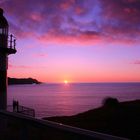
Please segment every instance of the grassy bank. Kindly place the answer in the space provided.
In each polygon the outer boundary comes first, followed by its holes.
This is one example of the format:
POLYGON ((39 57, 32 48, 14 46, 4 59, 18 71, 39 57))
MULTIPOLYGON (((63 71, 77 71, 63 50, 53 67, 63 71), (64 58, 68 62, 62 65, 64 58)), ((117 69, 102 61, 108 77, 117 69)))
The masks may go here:
POLYGON ((103 106, 99 108, 91 110, 72 116, 53 117, 45 118, 44 119, 61 123, 65 124, 82 128, 96 131, 113 135, 125 137, 132 139, 140 139, 140 100, 131 101, 127 102, 122 102, 120 103, 116 101, 118 100, 112 101, 110 100, 109 102, 105 102, 103 106))

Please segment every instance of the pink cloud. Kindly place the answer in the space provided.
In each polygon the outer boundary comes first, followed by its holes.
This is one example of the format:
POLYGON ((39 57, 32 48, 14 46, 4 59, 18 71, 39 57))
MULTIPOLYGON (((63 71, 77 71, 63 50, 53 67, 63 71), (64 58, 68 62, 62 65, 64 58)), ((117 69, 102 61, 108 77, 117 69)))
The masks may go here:
POLYGON ((78 15, 85 13, 85 9, 84 9, 81 7, 76 7, 75 10, 76 14, 80 14, 78 15))
POLYGON ((84 32, 82 33, 75 33, 75 35, 67 35, 59 34, 57 35, 53 34, 49 34, 43 35, 38 37, 38 40, 42 43, 46 43, 46 44, 50 42, 53 43, 65 45, 67 44, 68 45, 83 45, 81 46, 86 45, 94 45, 101 42, 102 38, 99 34, 98 36, 98 33, 94 32, 84 32))
POLYGON ((132 63, 135 64, 136 64, 140 65, 140 60, 136 60, 132 63))
POLYGON ((17 69, 38 69, 42 68, 40 69, 44 68, 43 69, 47 67, 43 66, 38 66, 37 64, 37 66, 23 65, 18 65, 8 64, 9 69, 10 68, 17 69))
POLYGON ((102 44, 117 44, 115 45, 123 44, 127 46, 132 45, 134 46, 135 44, 140 43, 139 40, 135 40, 127 38, 124 38, 120 37, 119 39, 115 37, 108 35, 99 33, 94 31, 90 31, 80 32, 76 30, 75 29, 75 34, 66 35, 62 34, 56 34, 54 30, 54 33, 53 31, 47 34, 42 35, 37 37, 38 41, 41 43, 47 44, 50 43, 54 43, 60 45, 60 44, 64 45, 83 46, 92 46, 102 44))
POLYGON ((9 64, 8 67, 11 68, 17 68, 24 69, 28 69, 32 68, 32 66, 20 65, 15 65, 9 64))
POLYGON ((62 8, 64 10, 70 9, 69 8, 73 5, 68 1, 60 4, 60 8, 62 8))
POLYGON ((46 54, 40 53, 38 54, 33 54, 34 57, 42 57, 40 58, 44 57, 48 57, 48 54, 44 53, 46 54))
POLYGON ((39 22, 43 20, 43 16, 42 18, 41 14, 37 13, 31 13, 30 16, 31 19, 37 22, 39 22))

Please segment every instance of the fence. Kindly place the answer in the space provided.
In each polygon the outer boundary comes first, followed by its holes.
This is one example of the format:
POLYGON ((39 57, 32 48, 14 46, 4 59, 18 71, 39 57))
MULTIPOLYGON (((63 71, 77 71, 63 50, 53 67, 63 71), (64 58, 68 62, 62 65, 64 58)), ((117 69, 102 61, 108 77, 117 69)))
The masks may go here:
POLYGON ((15 110, 13 110, 13 106, 12 105, 8 105, 7 108, 8 111, 13 112, 19 113, 25 115, 33 117, 35 117, 35 110, 24 106, 18 105, 17 109, 15 110))

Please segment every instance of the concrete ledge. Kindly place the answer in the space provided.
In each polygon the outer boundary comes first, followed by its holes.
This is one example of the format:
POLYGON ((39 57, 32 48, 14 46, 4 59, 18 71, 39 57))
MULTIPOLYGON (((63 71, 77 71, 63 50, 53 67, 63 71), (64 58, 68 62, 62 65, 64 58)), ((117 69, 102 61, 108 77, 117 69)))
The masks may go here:
POLYGON ((72 133, 74 135, 79 135, 81 138, 82 136, 86 138, 86 137, 88 138, 84 140, 90 139, 107 140, 128 140, 127 138, 123 138, 119 137, 106 134, 100 133, 93 131, 83 129, 79 128, 66 125, 60 124, 62 123, 57 123, 45 120, 38 119, 31 117, 26 116, 11 112, 4 111, 0 110, 0 118, 13 120, 14 121, 18 121, 20 123, 25 125, 25 124, 40 128, 47 128, 47 129, 49 128, 57 130, 61 130, 61 134, 64 133, 72 133))

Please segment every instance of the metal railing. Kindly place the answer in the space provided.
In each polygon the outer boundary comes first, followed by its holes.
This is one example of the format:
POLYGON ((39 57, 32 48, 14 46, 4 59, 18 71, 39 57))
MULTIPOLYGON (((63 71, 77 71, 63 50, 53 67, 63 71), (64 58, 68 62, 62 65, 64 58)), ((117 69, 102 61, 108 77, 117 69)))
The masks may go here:
POLYGON ((26 115, 33 117, 35 117, 35 110, 27 107, 21 106, 19 104, 18 111, 16 112, 26 115))
POLYGON ((16 47, 15 49, 16 45, 16 37, 11 34, 8 36, 8 48, 16 50, 16 47))
POLYGON ((32 117, 26 116, 16 113, 12 112, 0 111, 0 120, 5 119, 3 120, 7 121, 7 127, 5 130, 6 134, 4 136, 4 133, 0 133, 0 138, 8 139, 27 140, 70 140, 127 140, 129 139, 113 136, 109 135, 92 131, 87 130, 78 128, 49 121, 44 120, 40 120, 32 117))
POLYGON ((23 106, 19 105, 17 105, 19 106, 15 109, 14 110, 12 105, 8 105, 7 108, 8 111, 18 113, 29 116, 34 117, 35 117, 35 110, 34 109, 23 106))

